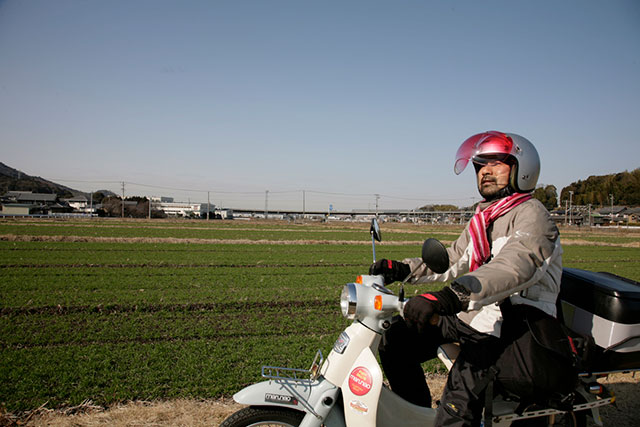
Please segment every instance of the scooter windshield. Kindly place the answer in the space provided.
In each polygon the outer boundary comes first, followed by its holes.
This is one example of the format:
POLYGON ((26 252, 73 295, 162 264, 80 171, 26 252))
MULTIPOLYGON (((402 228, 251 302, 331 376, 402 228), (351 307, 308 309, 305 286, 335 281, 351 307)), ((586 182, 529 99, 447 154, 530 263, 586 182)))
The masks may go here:
POLYGON ((459 175, 466 167, 469 161, 480 156, 484 156, 491 155, 496 156, 513 154, 513 149, 514 145, 512 139, 507 135, 503 133, 495 131, 486 132, 474 135, 464 141, 457 151, 454 167, 454 172, 459 175))

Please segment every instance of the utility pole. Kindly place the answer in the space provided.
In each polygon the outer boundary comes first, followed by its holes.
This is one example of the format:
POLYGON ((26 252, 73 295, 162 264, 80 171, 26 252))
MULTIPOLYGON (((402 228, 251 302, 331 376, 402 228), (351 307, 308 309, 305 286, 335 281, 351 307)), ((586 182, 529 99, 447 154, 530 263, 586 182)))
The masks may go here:
POLYGON ((613 194, 609 194, 609 195, 611 202, 611 223, 613 226, 613 200, 614 202, 613 194))
POLYGON ((375 208, 375 215, 377 218, 378 214, 378 204, 380 196, 379 194, 375 194, 376 203, 375 208))
POLYGON ((93 217, 93 192, 91 192, 90 195, 90 209, 89 214, 90 212, 90 217, 93 217))
POLYGON ((151 196, 148 196, 148 215, 150 221, 151 218, 151 196))
POLYGON ((568 213, 568 202, 569 201, 565 200, 565 226, 567 225, 568 213))
POLYGON ((302 190, 303 198, 303 210, 302 208, 303 214, 303 220, 306 216, 306 194, 305 190, 302 190))
POLYGON ((269 190, 266 190, 265 193, 265 219, 268 219, 268 196, 269 190))
POLYGON ((125 204, 125 183, 123 180, 122 185, 122 210, 121 208, 122 214, 122 218, 124 218, 125 204))
POLYGON ((209 221, 210 203, 210 193, 211 192, 207 191, 207 212, 206 217, 207 221, 209 221))
POLYGON ((572 211, 571 213, 572 207, 572 197, 574 192, 570 190, 569 193, 570 197, 569 202, 569 225, 572 225, 572 211))
POLYGON ((591 204, 589 204, 588 207, 588 222, 589 220, 588 224, 590 228, 591 226, 591 204))

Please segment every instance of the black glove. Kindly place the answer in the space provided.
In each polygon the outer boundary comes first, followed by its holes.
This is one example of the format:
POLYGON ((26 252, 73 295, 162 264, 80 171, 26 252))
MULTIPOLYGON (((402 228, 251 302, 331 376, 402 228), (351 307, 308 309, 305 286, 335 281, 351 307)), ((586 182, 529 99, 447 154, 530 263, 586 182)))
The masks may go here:
POLYGON ((416 297, 411 298, 404 307, 404 318, 406 323, 409 328, 416 328, 420 334, 424 329, 430 325, 430 321, 434 314, 447 315, 454 315, 462 310, 463 304, 454 291, 453 292, 448 286, 437 292, 429 292, 416 297))
POLYGON ((410 265, 397 261, 382 259, 380 259, 370 266, 369 274, 374 275, 383 275, 385 284, 388 284, 397 281, 403 281, 411 272, 410 265))

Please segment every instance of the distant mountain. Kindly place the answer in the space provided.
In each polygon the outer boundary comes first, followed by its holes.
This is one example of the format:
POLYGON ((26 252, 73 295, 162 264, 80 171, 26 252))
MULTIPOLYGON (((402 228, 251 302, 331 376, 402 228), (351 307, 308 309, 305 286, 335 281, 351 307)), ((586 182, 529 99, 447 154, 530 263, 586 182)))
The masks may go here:
POLYGON ((72 197, 78 195, 87 195, 86 193, 58 184, 36 176, 31 176, 20 171, 12 168, 0 162, 0 196, 10 191, 30 191, 36 193, 40 193, 57 194, 61 197, 72 197))

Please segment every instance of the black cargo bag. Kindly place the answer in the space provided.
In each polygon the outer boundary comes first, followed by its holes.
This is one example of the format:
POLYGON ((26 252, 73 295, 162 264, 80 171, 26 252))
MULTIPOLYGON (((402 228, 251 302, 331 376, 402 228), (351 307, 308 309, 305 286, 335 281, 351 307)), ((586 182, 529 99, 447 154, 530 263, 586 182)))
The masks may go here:
POLYGON ((540 402, 560 398, 570 393, 575 387, 578 376, 575 349, 565 330, 558 320, 536 308, 526 305, 512 305, 508 302, 501 305, 504 319, 501 334, 506 346, 496 363, 498 369, 497 380, 498 389, 502 388, 508 394, 513 394, 524 400, 540 402))

